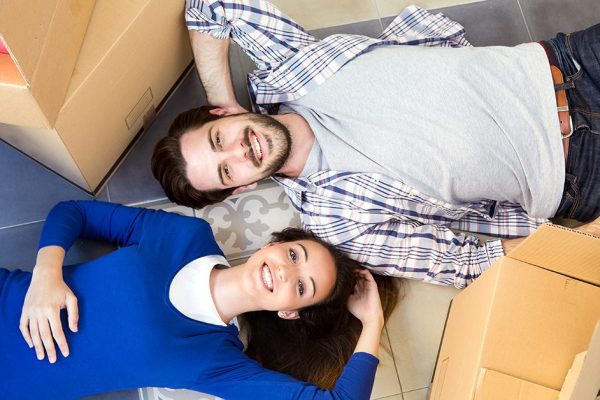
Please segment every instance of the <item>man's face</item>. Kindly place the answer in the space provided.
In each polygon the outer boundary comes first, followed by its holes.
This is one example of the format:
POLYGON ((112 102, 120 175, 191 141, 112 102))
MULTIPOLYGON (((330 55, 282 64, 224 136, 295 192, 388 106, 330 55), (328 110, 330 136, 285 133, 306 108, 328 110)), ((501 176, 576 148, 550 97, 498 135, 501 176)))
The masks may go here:
POLYGON ((217 190, 243 186, 251 184, 271 175, 282 167, 289 155, 291 144, 291 139, 288 129, 283 125, 271 117, 259 114, 247 113, 228 116, 207 123, 198 129, 187 132, 180 139, 182 153, 187 165, 187 177, 194 188, 202 191, 217 190))

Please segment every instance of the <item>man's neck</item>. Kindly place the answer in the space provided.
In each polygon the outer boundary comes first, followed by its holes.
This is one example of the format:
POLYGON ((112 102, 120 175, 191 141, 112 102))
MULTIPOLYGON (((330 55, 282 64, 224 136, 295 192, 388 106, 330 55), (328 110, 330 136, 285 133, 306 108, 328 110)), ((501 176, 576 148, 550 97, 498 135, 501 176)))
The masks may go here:
POLYGON ((300 114, 294 113, 287 113, 289 114, 274 115, 273 118, 280 122, 288 128, 292 139, 290 154, 284 165, 277 173, 283 175, 291 177, 298 177, 304 168, 310 152, 315 140, 314 132, 308 123, 300 114))

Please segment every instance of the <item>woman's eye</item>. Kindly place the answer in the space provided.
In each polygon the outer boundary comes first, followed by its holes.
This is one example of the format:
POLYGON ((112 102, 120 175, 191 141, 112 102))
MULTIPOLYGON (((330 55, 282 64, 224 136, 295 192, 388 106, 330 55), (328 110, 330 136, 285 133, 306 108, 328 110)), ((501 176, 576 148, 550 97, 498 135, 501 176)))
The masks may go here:
POLYGON ((230 178, 231 177, 230 175, 230 171, 228 166, 226 164, 223 169, 226 176, 226 177, 230 178))
POLYGON ((293 263, 296 263, 297 261, 297 256, 296 252, 292 249, 290 249, 289 252, 290 258, 293 263))
POLYGON ((304 285, 302 281, 298 281, 298 290, 301 297, 304 293, 304 285))
POLYGON ((215 143, 216 143, 218 147, 222 148, 222 143, 220 138, 220 134, 217 134, 215 139, 215 143))

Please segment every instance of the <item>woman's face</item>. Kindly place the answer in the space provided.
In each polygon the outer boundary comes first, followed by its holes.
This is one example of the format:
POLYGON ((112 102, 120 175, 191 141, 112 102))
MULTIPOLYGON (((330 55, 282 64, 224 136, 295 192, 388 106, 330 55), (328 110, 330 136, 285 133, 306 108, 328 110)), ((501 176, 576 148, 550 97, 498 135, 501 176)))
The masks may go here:
MULTIPOLYGON (((274 311, 296 311, 323 301, 331 294, 336 278, 336 270, 333 258, 326 248, 312 240, 299 240, 301 241, 271 243, 251 256, 245 266, 244 285, 260 309, 274 311)), ((294 312, 289 315, 294 318, 294 312)))

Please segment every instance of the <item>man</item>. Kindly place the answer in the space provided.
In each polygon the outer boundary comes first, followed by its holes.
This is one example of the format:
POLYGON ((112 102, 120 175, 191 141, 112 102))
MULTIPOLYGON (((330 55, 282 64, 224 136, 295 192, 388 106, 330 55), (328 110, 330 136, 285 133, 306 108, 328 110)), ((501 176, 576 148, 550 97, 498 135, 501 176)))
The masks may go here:
MULTIPOLYGON (((406 10, 376 39, 353 35, 333 35, 319 42, 265 1, 188 1, 186 16, 197 67, 212 108, 193 109, 176 118, 167 137, 156 146, 152 170, 172 201, 198 208, 255 187, 258 180, 274 174, 301 215, 303 225, 378 272, 464 287, 520 239, 481 241, 472 236, 453 233, 452 228, 506 238, 525 237, 551 216, 564 216, 589 221, 599 216, 598 161, 600 147, 598 118, 590 110, 588 89, 599 99, 593 81, 600 76, 596 62, 600 26, 540 44, 530 43, 515 47, 469 48, 462 27, 444 17, 413 7, 406 10), (259 70, 249 77, 251 95, 256 105, 274 115, 247 113, 235 100, 227 58, 231 36, 254 61, 259 70), (555 94, 550 63, 569 78, 555 94), (565 110, 565 87, 568 91, 572 122, 565 110), (577 129, 571 138, 571 124, 577 129), (596 37, 595 46, 587 44, 596 37)), ((598 222, 582 229, 597 229, 598 222)))

